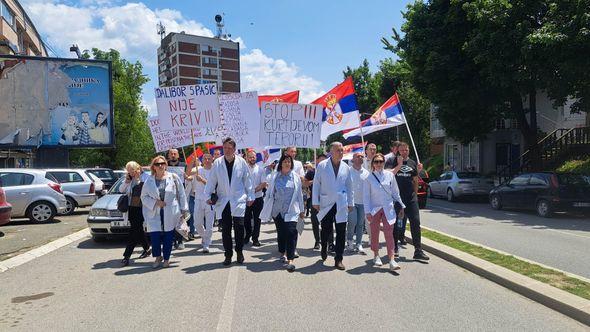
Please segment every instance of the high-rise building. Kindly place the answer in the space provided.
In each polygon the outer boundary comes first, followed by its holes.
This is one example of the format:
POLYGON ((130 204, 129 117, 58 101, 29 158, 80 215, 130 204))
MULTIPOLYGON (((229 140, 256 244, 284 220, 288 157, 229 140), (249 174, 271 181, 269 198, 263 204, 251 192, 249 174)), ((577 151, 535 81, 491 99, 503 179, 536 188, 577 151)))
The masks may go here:
POLYGON ((0 54, 39 56, 46 57, 47 52, 35 27, 22 7, 17 0, 0 0, 0 54))
POLYGON ((158 65, 159 83, 160 87, 183 85, 211 83, 216 83, 219 92, 240 92, 240 76, 239 43, 224 39, 191 35, 183 33, 169 33, 161 42, 158 52, 158 65))

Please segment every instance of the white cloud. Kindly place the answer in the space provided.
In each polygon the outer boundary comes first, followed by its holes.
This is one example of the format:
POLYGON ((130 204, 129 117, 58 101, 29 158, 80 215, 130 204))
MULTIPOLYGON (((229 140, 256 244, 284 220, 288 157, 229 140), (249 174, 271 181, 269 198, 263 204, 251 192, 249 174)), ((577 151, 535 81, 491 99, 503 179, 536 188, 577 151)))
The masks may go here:
MULTIPOLYGON (((156 23, 163 22, 167 32, 177 32, 184 31, 189 34, 213 36, 213 32, 199 22, 186 18, 180 11, 171 9, 150 9, 143 3, 122 3, 117 0, 81 0, 77 5, 60 1, 24 0, 23 5, 40 33, 53 48, 57 49, 60 56, 72 56, 66 52, 71 44, 77 43, 81 50, 90 49, 94 47, 105 50, 112 48, 118 50, 123 57, 131 61, 139 60, 144 66, 144 71, 152 80, 144 87, 143 104, 155 113, 155 103, 152 92, 158 81, 157 74, 156 52, 160 42, 160 37, 156 32, 156 23)), ((260 94, 277 94, 299 89, 301 93, 301 102, 311 102, 322 94, 320 82, 301 73, 300 69, 293 63, 289 64, 284 60, 271 58, 258 49, 254 49, 241 55, 242 91, 258 90, 260 94)), ((242 37, 236 37, 232 40, 240 42, 240 49, 244 52, 246 45, 242 37)))

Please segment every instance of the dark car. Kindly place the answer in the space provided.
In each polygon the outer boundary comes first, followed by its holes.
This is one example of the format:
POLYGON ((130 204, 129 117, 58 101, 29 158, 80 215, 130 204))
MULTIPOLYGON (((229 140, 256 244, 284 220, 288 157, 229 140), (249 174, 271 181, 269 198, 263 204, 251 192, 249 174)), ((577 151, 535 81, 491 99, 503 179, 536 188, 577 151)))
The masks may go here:
POLYGON ((104 168, 91 168, 84 171, 87 173, 91 173, 97 177, 104 183, 104 188, 102 189, 106 190, 110 189, 113 185, 118 179, 119 177, 114 173, 112 169, 104 168))
POLYGON ((510 208, 518 208, 535 210, 540 217, 550 217, 554 211, 564 211, 568 212, 579 211, 590 212, 590 175, 566 173, 541 172, 539 173, 527 173, 519 175, 514 178, 507 183, 494 188, 490 192, 490 203, 493 209, 510 208))

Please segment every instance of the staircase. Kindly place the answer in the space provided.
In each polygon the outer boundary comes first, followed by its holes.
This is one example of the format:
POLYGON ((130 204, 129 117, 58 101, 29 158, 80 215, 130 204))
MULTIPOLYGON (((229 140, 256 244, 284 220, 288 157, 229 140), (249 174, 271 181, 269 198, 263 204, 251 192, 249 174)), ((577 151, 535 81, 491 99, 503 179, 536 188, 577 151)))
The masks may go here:
POLYGON ((550 133, 515 160, 512 160, 510 164, 499 171, 497 176, 501 185, 519 173, 552 170, 568 158, 590 154, 590 127, 578 127, 580 128, 562 129, 557 129, 550 133))

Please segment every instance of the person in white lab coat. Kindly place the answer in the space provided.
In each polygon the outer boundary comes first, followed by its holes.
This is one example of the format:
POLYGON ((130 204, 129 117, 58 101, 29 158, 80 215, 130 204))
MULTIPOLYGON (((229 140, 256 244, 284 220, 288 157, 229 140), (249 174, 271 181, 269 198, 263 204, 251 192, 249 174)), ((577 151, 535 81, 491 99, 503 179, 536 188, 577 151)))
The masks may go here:
POLYGON ((163 260, 163 267, 168 267, 174 232, 177 225, 180 221, 188 212, 188 204, 183 186, 177 175, 166 171, 167 165, 166 159, 162 156, 156 156, 151 163, 151 175, 144 184, 142 189, 141 196, 143 215, 147 226, 147 230, 150 235, 152 246, 152 255, 156 258, 153 267, 157 268, 163 260))
POLYGON ((195 198, 194 210, 192 211, 194 219, 195 228, 197 232, 201 237, 202 243, 202 253, 209 253, 209 249, 211 242, 215 213, 213 207, 206 202, 210 199, 205 194, 204 190, 211 173, 213 158, 211 154, 205 153, 202 157, 202 166, 198 166, 194 173, 190 175, 187 179, 186 191, 192 193, 195 198))
POLYGON ((266 179, 264 175, 264 171, 256 162, 256 152, 250 149, 246 154, 246 158, 253 188, 254 186, 255 198, 254 203, 246 208, 244 220, 245 234, 244 244, 248 244, 251 237, 252 241, 252 246, 256 247, 260 247, 261 245, 259 241, 260 228, 261 224, 260 214, 263 207, 263 191, 266 187, 266 179))
POLYGON ((321 220, 321 256, 324 261, 327 257, 327 243, 332 231, 334 222, 336 226, 335 267, 340 270, 346 269, 342 262, 346 233, 346 228, 348 213, 353 210, 354 202, 354 194, 351 176, 349 166, 342 161, 344 149, 341 142, 333 142, 330 147, 331 157, 323 161, 317 165, 313 184, 312 199, 313 208, 318 211, 318 219, 321 220))
POLYGON ((230 265, 233 253, 232 247, 233 243, 231 235, 232 226, 234 228, 235 246, 237 257, 237 262, 242 265, 244 258, 242 251, 244 240, 244 219, 246 206, 251 206, 255 200, 254 190, 246 161, 235 154, 236 148, 236 144, 234 140, 230 138, 226 138, 223 142, 223 150, 224 156, 214 161, 210 177, 205 188, 205 196, 210 198, 215 191, 217 198, 216 203, 209 199, 208 203, 213 204, 214 202, 216 218, 221 220, 223 245, 225 252, 225 256, 224 265, 230 265))
POLYGON ((361 152, 357 152, 353 154, 352 165, 350 168, 354 192, 354 206, 353 211, 349 212, 348 216, 347 233, 347 249, 351 252, 365 253, 362 246, 362 237, 364 232, 365 222, 365 216, 363 200, 363 183, 364 181, 370 173, 362 167, 364 156, 361 152))

